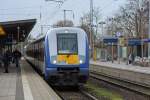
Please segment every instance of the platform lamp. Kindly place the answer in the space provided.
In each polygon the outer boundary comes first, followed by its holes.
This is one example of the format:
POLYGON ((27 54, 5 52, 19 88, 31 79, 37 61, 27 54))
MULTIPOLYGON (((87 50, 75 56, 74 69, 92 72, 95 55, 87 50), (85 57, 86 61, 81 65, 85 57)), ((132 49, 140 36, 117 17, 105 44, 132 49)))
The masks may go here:
POLYGON ((17 43, 19 47, 19 38, 20 34, 19 36, 20 32, 20 26, 18 26, 17 29, 17 43))
POLYGON ((17 29, 17 41, 19 44, 19 38, 20 30, 20 26, 18 26, 17 29))

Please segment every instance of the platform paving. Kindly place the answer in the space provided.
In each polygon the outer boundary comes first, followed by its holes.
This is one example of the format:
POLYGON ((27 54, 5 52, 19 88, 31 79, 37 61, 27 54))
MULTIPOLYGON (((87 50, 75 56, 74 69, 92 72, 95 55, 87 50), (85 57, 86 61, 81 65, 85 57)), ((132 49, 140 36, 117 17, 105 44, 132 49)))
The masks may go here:
POLYGON ((61 100, 61 99, 52 89, 43 79, 39 74, 37 74, 29 64, 23 59, 20 62, 20 68, 16 68, 14 64, 11 64, 9 67, 9 73, 2 73, 4 72, 4 68, 2 67, 0 67, 0 100, 61 100))
POLYGON ((111 76, 117 78, 124 80, 130 81, 138 84, 142 84, 142 85, 150 87, 150 67, 146 67, 136 66, 131 64, 129 65, 124 64, 126 63, 122 63, 118 64, 118 62, 113 62, 115 63, 108 62, 94 61, 90 61, 90 71, 93 72, 91 71, 96 72, 102 74, 111 76))
POLYGON ((95 61, 91 60, 90 63, 90 64, 103 66, 108 67, 119 69, 121 69, 131 71, 142 73, 146 74, 150 74, 150 67, 143 67, 130 64, 127 65, 126 63, 122 62, 120 64, 117 62, 111 63, 113 62, 109 62, 95 61))
POLYGON ((36 73, 33 69, 26 61, 22 60, 21 67, 22 65, 21 70, 22 77, 23 87, 25 100, 61 100, 59 96, 58 98, 58 96, 52 89, 43 79, 43 78, 36 73))
POLYGON ((3 73, 4 71, 4 69, 1 65, 0 70, 0 100, 15 100, 16 94, 16 88, 17 74, 17 70, 15 66, 14 65, 10 65, 12 66, 9 66, 9 73, 3 73))

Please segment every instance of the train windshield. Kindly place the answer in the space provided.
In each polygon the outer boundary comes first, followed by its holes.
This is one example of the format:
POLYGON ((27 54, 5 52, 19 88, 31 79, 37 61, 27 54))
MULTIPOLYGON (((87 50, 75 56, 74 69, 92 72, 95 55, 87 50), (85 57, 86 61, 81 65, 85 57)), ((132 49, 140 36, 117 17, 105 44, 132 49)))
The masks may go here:
POLYGON ((77 54, 78 52, 78 47, 77 38, 77 34, 69 33, 71 34, 57 34, 57 50, 58 54, 77 54))

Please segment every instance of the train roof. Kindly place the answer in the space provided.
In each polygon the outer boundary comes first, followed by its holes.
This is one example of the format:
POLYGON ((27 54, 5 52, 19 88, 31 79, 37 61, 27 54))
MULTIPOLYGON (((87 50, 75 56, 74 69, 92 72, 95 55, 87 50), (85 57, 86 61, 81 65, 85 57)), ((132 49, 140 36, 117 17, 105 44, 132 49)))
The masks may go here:
POLYGON ((35 43, 44 39, 46 35, 52 31, 58 31, 71 29, 72 30, 78 31, 82 31, 82 29, 77 27, 60 27, 56 28, 52 28, 48 30, 47 34, 45 34, 41 36, 35 40, 34 39, 31 43, 30 41, 30 44, 35 43))
POLYGON ((53 28, 48 30, 48 32, 53 31, 66 30, 71 29, 72 30, 81 31, 83 29, 76 27, 59 27, 57 28, 53 28))

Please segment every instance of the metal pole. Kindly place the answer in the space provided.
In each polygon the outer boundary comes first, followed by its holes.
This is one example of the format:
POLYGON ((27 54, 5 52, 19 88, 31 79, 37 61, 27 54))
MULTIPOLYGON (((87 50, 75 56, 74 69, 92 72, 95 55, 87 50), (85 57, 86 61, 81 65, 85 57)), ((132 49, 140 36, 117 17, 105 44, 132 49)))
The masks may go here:
MULTIPOLYGON (((102 23, 102 38, 104 38, 104 34, 103 25, 106 23, 102 22, 101 25, 102 23)), ((104 44, 102 44, 102 49, 103 47, 102 51, 103 49, 105 53, 104 44)), ((104 56, 104 60, 106 58, 105 54, 104 56)))
POLYGON ((126 43, 127 47, 127 52, 126 50, 127 54, 126 53, 127 58, 126 65, 128 65, 128 59, 129 61, 128 56, 128 46, 129 46, 128 42, 129 38, 128 39, 128 34, 126 34, 126 41, 127 45, 126 43))
POLYGON ((17 29, 18 33, 17 31, 17 40, 19 44, 19 37, 20 31, 20 27, 18 25, 17 29))
POLYGON ((63 10, 64 14, 64 27, 66 24, 66 14, 67 10, 69 12, 69 11, 72 12, 73 16, 72 15, 74 21, 74 16, 75 18, 73 10, 68 10, 65 9, 63 10))
POLYGON ((118 44, 118 62, 120 65, 120 37, 117 39, 119 39, 118 44))
POLYGON ((45 34, 44 33, 43 30, 43 26, 41 24, 41 35, 45 34))
POLYGON ((19 40, 20 28, 20 26, 18 26, 17 29, 18 33, 17 31, 17 38, 18 48, 20 51, 19 40))
POLYGON ((142 35, 141 44, 141 51, 142 55, 141 53, 142 60, 144 56, 143 51, 143 45, 144 47, 143 41, 143 37, 142 35))
POLYGON ((42 16, 42 11, 41 13, 42 7, 40 5, 40 22, 41 24, 42 16))
POLYGON ((112 43, 112 64, 114 62, 113 57, 114 59, 114 55, 113 46, 113 41, 112 43))
POLYGON ((82 24, 83 26, 83 17, 81 17, 82 24))
POLYGON ((105 23, 102 23, 102 38, 104 35, 103 31, 104 33, 103 28, 103 24, 105 23))
POLYGON ((143 28, 141 24, 141 56, 143 60, 143 37, 144 39, 143 34, 143 28))
POLYGON ((42 34, 42 12, 41 11, 42 7, 40 5, 40 19, 41 31, 41 36, 42 34))
POLYGON ((75 23, 75 14, 73 10, 71 10, 73 15, 72 14, 73 19, 73 23, 75 23))
POLYGON ((141 20, 140 18, 141 22, 140 25, 141 23, 141 56, 143 60, 143 40, 144 36, 143 29, 143 23, 142 22, 143 18, 142 14, 143 16, 143 9, 139 9, 142 11, 140 12, 141 20))
POLYGON ((62 10, 64 11, 64 27, 66 24, 66 10, 62 10))
MULTIPOLYGON (((150 0, 149 3, 149 33, 148 37, 150 38, 150 0)), ((150 43, 148 43, 148 57, 150 57, 150 43)))
MULTIPOLYGON (((113 41, 112 43, 112 64, 114 61, 114 56, 113 45, 113 41)), ((114 26, 112 26, 112 37, 113 37, 113 34, 114 26)), ((114 24, 114 18, 112 18, 112 25, 114 24)))
POLYGON ((90 29, 91 27, 90 34, 90 45, 92 49, 93 52, 92 53, 93 59, 94 57, 94 44, 92 40, 93 40, 93 0, 90 0, 90 29))

